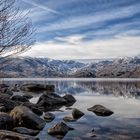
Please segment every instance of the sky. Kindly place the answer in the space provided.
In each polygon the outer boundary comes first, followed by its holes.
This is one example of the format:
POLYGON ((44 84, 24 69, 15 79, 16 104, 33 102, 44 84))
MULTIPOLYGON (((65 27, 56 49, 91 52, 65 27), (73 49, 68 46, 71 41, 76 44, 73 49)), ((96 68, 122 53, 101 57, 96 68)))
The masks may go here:
POLYGON ((20 5, 21 10, 24 14, 25 12, 30 11, 28 16, 31 18, 33 25, 36 30, 36 42, 34 46, 30 50, 23 54, 23 56, 44 57, 55 59, 96 59, 109 58, 128 57, 135 56, 140 54, 140 0, 18 0, 18 5, 20 5))

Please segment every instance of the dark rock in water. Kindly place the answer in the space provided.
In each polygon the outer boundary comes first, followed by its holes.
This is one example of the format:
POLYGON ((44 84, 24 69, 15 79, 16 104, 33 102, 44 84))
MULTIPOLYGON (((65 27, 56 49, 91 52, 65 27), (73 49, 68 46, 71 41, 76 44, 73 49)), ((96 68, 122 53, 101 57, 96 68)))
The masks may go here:
POLYGON ((72 113, 73 118, 77 120, 78 119, 80 118, 85 114, 79 110, 75 108, 73 108, 72 113))
POLYGON ((52 113, 47 112, 46 114, 45 112, 44 118, 46 122, 50 122, 54 120, 55 119, 55 115, 52 113))
POLYGON ((113 112, 107 108, 101 105, 96 105, 92 107, 87 109, 88 111, 92 111, 93 112, 98 116, 109 116, 113 114, 113 112))
POLYGON ((1 112, 0 113, 0 129, 8 130, 12 130, 14 126, 14 122, 13 118, 9 115, 5 113, 1 112))
POLYGON ((62 119, 66 122, 72 122, 76 121, 76 120, 69 116, 66 116, 62 119))
POLYGON ((63 105, 67 103, 67 101, 65 99, 60 96, 56 94, 43 94, 39 99, 37 103, 38 105, 43 106, 48 106, 63 105))
POLYGON ((48 134, 49 134, 59 139, 61 139, 66 135, 69 130, 74 130, 74 129, 66 125, 65 123, 61 122, 59 123, 58 123, 52 127, 53 128, 48 129, 48 134))
POLYGON ((22 96, 18 95, 15 95, 10 98, 10 99, 14 101, 27 102, 28 102, 30 101, 26 98, 22 96))
POLYGON ((18 133, 28 135, 35 136, 40 132, 38 130, 34 130, 23 127, 16 127, 12 130, 18 133))
POLYGON ((66 94, 66 95, 62 97, 69 103, 71 103, 72 101, 72 103, 76 102, 76 99, 70 94, 66 94))
POLYGON ((5 93, 1 93, 0 96, 0 98, 6 99, 10 99, 11 95, 5 93))
POLYGON ((53 93, 55 90, 55 86, 54 85, 50 85, 36 84, 32 83, 30 84, 26 84, 21 87, 21 90, 25 91, 34 92, 44 91, 51 92, 53 93))
POLYGON ((65 110, 72 110, 74 108, 68 107, 66 107, 65 110))
POLYGON ((0 91, 1 93, 5 93, 9 88, 9 86, 5 84, 0 84, 0 91))
POLYGON ((21 105, 28 107, 30 109, 36 114, 40 116, 43 114, 42 110, 40 108, 42 107, 40 107, 36 104, 34 104, 30 102, 25 102, 21 105))
POLYGON ((40 110, 40 109, 35 107, 31 107, 30 109, 36 114, 40 116, 44 113, 40 110))
POLYGON ((6 109, 4 105, 0 105, 0 112, 6 112, 6 109))
POLYGON ((8 85, 4 84, 0 84, 0 88, 4 88, 9 87, 8 85))
POLYGON ((12 96, 13 94, 14 93, 10 90, 8 90, 4 93, 9 95, 12 96))
POLYGON ((33 96, 28 94, 27 96, 27 94, 22 96, 28 99, 34 98, 33 97, 33 96))
POLYGON ((4 130, 0 130, 0 140, 39 140, 39 139, 31 136, 25 135, 10 131, 4 130))
POLYGON ((0 96, 0 104, 3 104, 5 106, 6 112, 11 111, 15 106, 20 105, 18 103, 13 101, 6 97, 0 96))
POLYGON ((16 107, 11 111, 10 116, 13 117, 14 120, 16 125, 18 126, 25 127, 32 129, 38 129, 36 130, 40 129, 39 130, 44 128, 45 124, 45 121, 38 116, 34 113, 28 108, 24 106, 18 106, 16 107))

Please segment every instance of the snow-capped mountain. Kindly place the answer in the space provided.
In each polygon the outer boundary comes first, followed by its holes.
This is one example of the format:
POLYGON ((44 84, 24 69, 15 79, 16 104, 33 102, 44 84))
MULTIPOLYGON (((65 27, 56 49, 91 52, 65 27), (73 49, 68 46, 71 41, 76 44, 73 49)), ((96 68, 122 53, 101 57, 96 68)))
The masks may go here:
POLYGON ((97 63, 92 63, 88 65, 83 68, 82 68, 71 74, 72 77, 88 77, 107 78, 127 78, 131 77, 136 78, 140 78, 140 57, 136 57, 132 58, 124 58, 113 60, 107 61, 109 60, 99 62, 97 63))
POLYGON ((23 57, 21 58, 11 58, 7 60, 8 64, 4 66, 1 70, 0 75, 1 73, 0 77, 44 77, 42 78, 49 77, 71 77, 80 78, 82 77, 87 78, 85 77, 92 78, 98 77, 113 78, 117 77, 124 78, 122 77, 130 78, 128 77, 140 78, 140 57, 128 58, 124 58, 112 60, 113 59, 101 61, 98 62, 84 63, 72 60, 54 60, 46 58, 41 58, 23 57))
POLYGON ((85 66, 85 64, 78 62, 70 60, 54 60, 46 58, 39 58, 25 57, 19 58, 20 57, 16 58, 11 58, 5 62, 8 62, 8 65, 7 65, 1 69, 1 72, 7 75, 9 76, 7 77, 64 77, 69 74, 69 73, 78 69, 85 66))

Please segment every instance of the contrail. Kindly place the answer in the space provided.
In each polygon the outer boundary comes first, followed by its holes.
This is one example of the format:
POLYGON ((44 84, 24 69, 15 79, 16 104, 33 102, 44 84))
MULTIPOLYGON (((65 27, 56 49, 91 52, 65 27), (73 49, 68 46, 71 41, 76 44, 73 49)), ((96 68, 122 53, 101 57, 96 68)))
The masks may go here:
POLYGON ((59 12, 45 6, 39 4, 35 2, 27 0, 21 0, 32 5, 40 8, 46 11, 48 11, 55 14, 61 14, 59 12))

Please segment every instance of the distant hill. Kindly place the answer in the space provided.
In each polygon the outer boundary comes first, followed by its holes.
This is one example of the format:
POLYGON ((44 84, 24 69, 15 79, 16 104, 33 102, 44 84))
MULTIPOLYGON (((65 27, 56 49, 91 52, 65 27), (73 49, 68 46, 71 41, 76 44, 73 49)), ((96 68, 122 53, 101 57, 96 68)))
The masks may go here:
POLYGON ((40 58, 24 57, 20 58, 19 57, 15 58, 11 58, 7 61, 11 62, 9 64, 4 66, 1 70, 0 75, 1 79, 3 77, 31 77, 41 77, 45 78, 50 77, 68 77, 83 78, 81 77, 87 78, 85 77, 92 78, 120 78, 140 78, 140 57, 128 58, 115 59, 111 59, 99 61, 94 61, 87 63, 81 62, 83 61, 65 60, 54 60, 46 58, 40 58))
POLYGON ((78 70, 72 74, 71 73, 71 77, 91 77, 96 78, 94 77, 101 78, 140 78, 140 59, 139 57, 135 57, 133 58, 123 58, 110 61, 106 60, 107 61, 101 61, 97 63, 92 63, 86 66, 85 67, 78 70))

